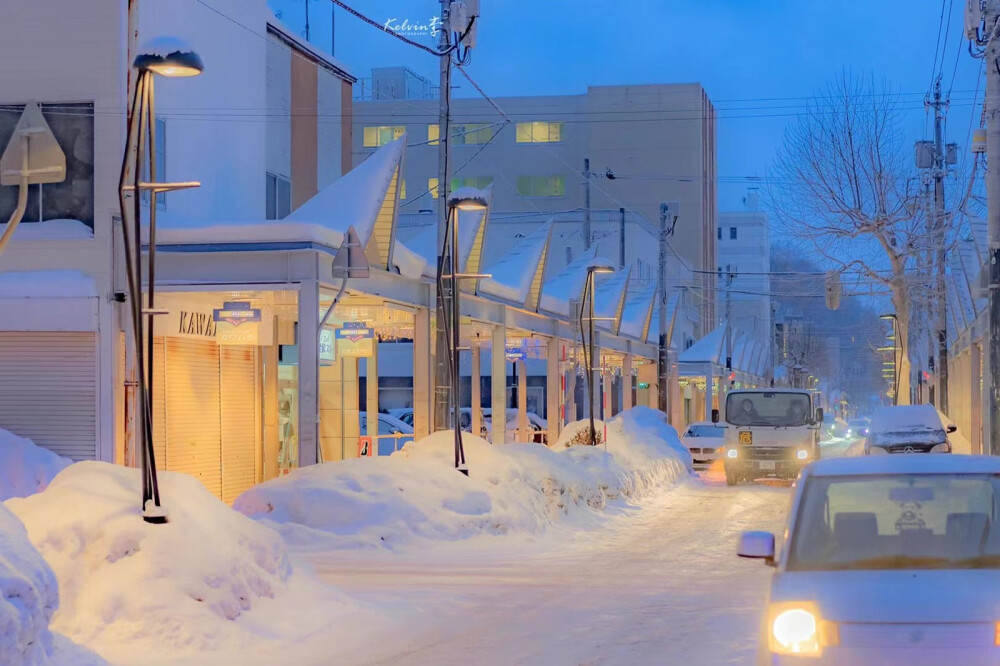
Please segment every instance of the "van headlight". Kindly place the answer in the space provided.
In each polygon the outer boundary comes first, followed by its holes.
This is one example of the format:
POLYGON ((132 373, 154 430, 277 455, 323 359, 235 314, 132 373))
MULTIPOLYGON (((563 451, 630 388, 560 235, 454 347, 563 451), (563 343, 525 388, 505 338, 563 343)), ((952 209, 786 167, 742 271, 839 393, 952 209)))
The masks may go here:
POLYGON ((734 459, 738 457, 738 450, 735 448, 731 448, 726 451, 727 458, 734 459))
POLYGON ((799 460, 806 460, 809 456, 809 455, 808 451, 804 449, 801 449, 797 451, 796 455, 799 460))
POLYGON ((839 641, 836 626, 832 623, 822 621, 814 604, 808 603, 775 604, 770 610, 769 633, 769 648, 772 653, 777 654, 807 656, 819 656, 824 646, 837 645, 839 641))
POLYGON ((951 453, 951 447, 949 443, 945 442, 940 444, 935 445, 930 451, 930 453, 951 453))

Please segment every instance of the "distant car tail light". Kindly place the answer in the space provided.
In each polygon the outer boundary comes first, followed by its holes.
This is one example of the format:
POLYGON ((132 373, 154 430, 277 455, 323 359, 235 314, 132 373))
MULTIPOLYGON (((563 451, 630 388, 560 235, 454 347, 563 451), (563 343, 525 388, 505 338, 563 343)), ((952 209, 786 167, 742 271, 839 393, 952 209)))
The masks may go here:
POLYGON ((949 443, 945 442, 934 446, 930 451, 930 453, 951 453, 951 447, 949 443))
POLYGON ((726 454, 728 458, 733 459, 737 458, 738 456, 738 450, 734 448, 730 448, 732 449, 728 449, 726 454))

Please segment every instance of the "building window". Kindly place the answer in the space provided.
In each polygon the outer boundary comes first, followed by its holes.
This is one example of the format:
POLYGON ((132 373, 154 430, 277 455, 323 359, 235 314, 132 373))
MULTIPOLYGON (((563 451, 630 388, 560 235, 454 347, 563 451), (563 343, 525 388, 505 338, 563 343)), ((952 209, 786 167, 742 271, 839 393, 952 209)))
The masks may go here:
POLYGON ((428 178, 427 185, 428 189, 431 194, 432 198, 437 199, 439 195, 438 189, 439 185, 439 178, 434 177, 428 178))
MULTIPOLYGON (((157 177, 157 182, 167 182, 166 173, 166 124, 164 119, 158 117, 155 121, 156 143, 157 151, 155 160, 157 177)), ((142 169, 142 180, 147 182, 151 181, 148 159, 144 159, 142 169)), ((157 209, 166 209, 166 194, 161 192, 157 196, 157 209)), ((148 204, 152 194, 147 190, 140 193, 142 201, 148 204)), ((149 150, 148 141, 144 141, 145 151, 149 150)))
POLYGON ((363 130, 363 146, 367 148, 384 146, 401 137, 405 132, 405 126, 366 126, 363 130))
POLYGON ((290 213, 290 192, 291 188, 289 179, 279 175, 268 172, 266 174, 266 219, 282 219, 290 213))
POLYGON ((406 199, 406 179, 400 179, 399 184, 399 199, 406 199))
POLYGON ((729 237, 732 241, 733 240, 737 239, 737 227, 730 227, 729 230, 729 237))
POLYGON ((565 195, 565 178, 562 176, 519 176, 517 183, 517 190, 519 195, 527 197, 553 197, 565 195))
POLYGON ((723 228, 719 227, 717 229, 717 236, 718 240, 722 240, 722 229, 723 228))
POLYGON ((478 189, 484 189, 488 187, 492 184, 493 180, 492 176, 475 176, 471 177, 467 177, 453 178, 451 181, 451 189, 456 190, 463 187, 470 187, 478 189))
POLYGON ((432 145, 434 146, 439 145, 440 131, 439 125, 435 124, 428 124, 427 129, 428 145, 432 145))
POLYGON ((487 143, 493 137, 493 129, 491 124, 460 124, 454 126, 452 134, 452 142, 456 145, 478 145, 487 143))
POLYGON ((563 122, 525 122, 516 124, 516 143, 540 143, 561 142, 563 122))

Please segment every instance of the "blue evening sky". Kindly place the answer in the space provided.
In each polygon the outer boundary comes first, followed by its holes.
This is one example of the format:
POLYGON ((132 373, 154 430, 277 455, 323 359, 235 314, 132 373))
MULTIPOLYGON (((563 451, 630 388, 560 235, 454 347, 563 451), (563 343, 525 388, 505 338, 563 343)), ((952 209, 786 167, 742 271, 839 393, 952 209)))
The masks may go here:
MULTIPOLYGON (((623 2, 589 0, 483 0, 477 47, 469 71, 490 96, 583 93, 589 85, 700 82, 717 107, 720 210, 736 208, 748 183, 735 178, 763 175, 781 141, 786 126, 816 89, 843 70, 886 78, 901 96, 908 141, 923 138, 927 121, 922 99, 930 86, 942 4, 940 0, 638 0, 623 2)), ((435 57, 395 40, 338 8, 335 12, 335 55, 358 77, 368 77, 371 67, 405 65, 436 82, 437 66, 435 57)), ((979 110, 973 99, 982 64, 969 56, 962 32, 964 0, 945 0, 951 11, 943 69, 943 86, 947 90, 955 73, 947 139, 967 150, 970 117, 978 124, 979 110)), ((392 17, 424 24, 440 10, 437 0, 352 0, 351 6, 381 23, 392 17)), ((330 1, 310 0, 311 40, 328 51, 330 46, 330 1)), ((269 0, 292 28, 304 27, 304 0, 269 0)), ((456 97, 477 94, 459 76, 456 97)))

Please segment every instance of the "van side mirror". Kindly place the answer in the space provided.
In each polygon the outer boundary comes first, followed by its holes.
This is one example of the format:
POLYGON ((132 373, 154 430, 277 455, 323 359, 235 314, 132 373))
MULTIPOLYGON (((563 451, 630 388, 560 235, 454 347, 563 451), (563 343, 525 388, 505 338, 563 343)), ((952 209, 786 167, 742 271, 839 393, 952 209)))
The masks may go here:
POLYGON ((718 409, 712 409, 711 412, 711 419, 712 423, 719 423, 720 419, 720 413, 718 409))
POLYGON ((824 419, 824 411, 822 407, 816 409, 816 420, 818 423, 822 423, 824 419))
POLYGON ((762 531, 746 531, 741 534, 738 542, 737 553, 739 557, 753 559, 763 559, 768 565, 773 565, 775 556, 775 537, 773 533, 762 531))

